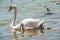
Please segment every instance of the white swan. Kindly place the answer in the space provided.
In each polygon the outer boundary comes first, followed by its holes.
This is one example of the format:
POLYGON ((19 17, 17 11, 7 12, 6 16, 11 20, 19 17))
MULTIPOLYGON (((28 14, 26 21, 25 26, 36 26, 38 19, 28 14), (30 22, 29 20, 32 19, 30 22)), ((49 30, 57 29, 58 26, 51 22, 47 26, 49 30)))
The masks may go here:
MULTIPOLYGON (((40 29, 42 32, 41 28, 42 29, 44 28, 42 26, 45 21, 46 20, 41 20, 41 21, 38 19, 28 18, 23 20, 20 24, 16 25, 16 20, 17 12, 17 8, 15 4, 13 4, 9 7, 9 11, 12 11, 10 10, 14 9, 14 17, 12 22, 10 26, 13 33, 14 33, 14 38, 15 36, 16 40, 19 40, 16 38, 18 38, 16 34, 16 31, 19 31, 20 32, 21 30, 23 35, 25 31, 28 30, 34 30, 36 28, 40 29)), ((48 28, 49 28, 49 27, 48 26, 48 28)), ((46 29, 47 29, 47 28, 46 27, 46 29)))

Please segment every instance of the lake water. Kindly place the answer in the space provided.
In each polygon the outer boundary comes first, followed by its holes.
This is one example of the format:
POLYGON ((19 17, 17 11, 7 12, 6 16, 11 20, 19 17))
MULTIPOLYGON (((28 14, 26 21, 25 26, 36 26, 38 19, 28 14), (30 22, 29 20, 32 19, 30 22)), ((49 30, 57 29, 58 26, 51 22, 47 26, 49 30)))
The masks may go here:
MULTIPOLYGON (((47 21, 43 24, 46 26, 48 25, 52 27, 52 29, 50 30, 46 30, 44 31, 44 35, 42 36, 28 37, 20 37, 20 40, 60 40, 60 0, 55 0, 59 2, 58 6, 57 4, 56 6, 55 3, 52 3, 52 0, 13 0, 13 1, 17 6, 17 15, 18 13, 17 19, 17 23, 15 24, 19 24, 23 19, 28 18, 36 18, 41 20, 44 19, 47 21), (55 13, 50 15, 45 15, 46 13, 46 8, 43 7, 43 4, 46 4, 50 9, 52 13, 55 13)), ((10 0, 0 0, 0 40, 15 40, 12 33, 10 29, 10 24, 13 18, 13 12, 11 11, 12 12, 8 12, 8 8, 11 4, 10 0)), ((19 34, 18 34, 19 36, 21 35, 19 34)))

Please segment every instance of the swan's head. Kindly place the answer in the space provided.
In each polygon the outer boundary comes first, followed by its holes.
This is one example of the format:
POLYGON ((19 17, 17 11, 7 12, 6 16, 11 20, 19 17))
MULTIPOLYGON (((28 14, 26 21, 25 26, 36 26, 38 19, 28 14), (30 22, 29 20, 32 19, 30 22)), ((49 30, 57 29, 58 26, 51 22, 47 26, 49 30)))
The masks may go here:
POLYGON ((8 12, 9 11, 13 10, 11 9, 16 9, 16 5, 14 4, 12 4, 9 8, 8 12))
POLYGON ((52 28, 49 26, 44 27, 45 30, 50 30, 52 28))

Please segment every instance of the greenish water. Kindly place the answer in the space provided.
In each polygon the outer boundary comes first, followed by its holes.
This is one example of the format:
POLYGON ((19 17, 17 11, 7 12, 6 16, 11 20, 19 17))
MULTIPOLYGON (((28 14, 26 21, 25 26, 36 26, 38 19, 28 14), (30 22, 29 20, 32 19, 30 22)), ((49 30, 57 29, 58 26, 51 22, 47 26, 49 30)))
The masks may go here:
MULTIPOLYGON (((56 4, 52 3, 52 0, 13 0, 16 5, 17 5, 17 11, 18 9, 17 13, 18 12, 17 20, 17 24, 21 22, 23 19, 28 18, 32 18, 45 19, 46 20, 46 24, 45 22, 44 25, 48 25, 52 27, 52 29, 50 30, 45 30, 44 32, 44 36, 28 37, 21 38, 20 36, 20 40, 60 40, 60 4, 58 5, 54 5, 56 4), (55 13, 51 15, 44 15, 46 12, 46 8, 43 7, 42 4, 46 4, 50 9, 52 13, 55 13)), ((8 7, 11 5, 10 0, 0 0, 0 40, 15 40, 11 31, 10 30, 10 24, 13 18, 13 12, 8 12, 8 7)), ((59 1, 60 3, 60 0, 56 0, 59 1)), ((18 34, 19 36, 21 35, 19 34, 18 34)))

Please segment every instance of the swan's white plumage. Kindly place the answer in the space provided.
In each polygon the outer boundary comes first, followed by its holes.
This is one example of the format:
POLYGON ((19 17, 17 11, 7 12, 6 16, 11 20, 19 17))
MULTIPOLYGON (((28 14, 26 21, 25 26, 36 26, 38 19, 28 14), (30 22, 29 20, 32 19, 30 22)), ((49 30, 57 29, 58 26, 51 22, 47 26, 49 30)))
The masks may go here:
POLYGON ((40 20, 39 19, 27 18, 28 19, 24 19, 20 24, 11 26, 12 27, 14 27, 12 28, 17 30, 22 28, 21 27, 20 25, 23 23, 24 27, 25 29, 25 27, 29 29, 30 27, 30 29, 36 27, 37 27, 38 23, 39 25, 40 20))
POLYGON ((25 24, 24 25, 24 27, 37 27, 37 26, 40 21, 39 19, 27 18, 28 19, 24 19, 21 23, 25 24))

